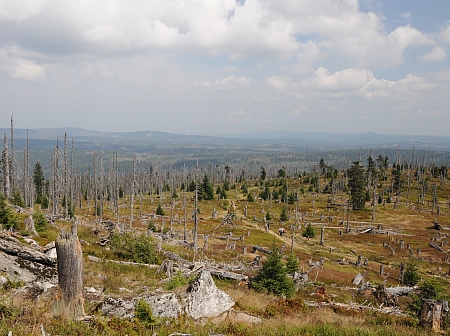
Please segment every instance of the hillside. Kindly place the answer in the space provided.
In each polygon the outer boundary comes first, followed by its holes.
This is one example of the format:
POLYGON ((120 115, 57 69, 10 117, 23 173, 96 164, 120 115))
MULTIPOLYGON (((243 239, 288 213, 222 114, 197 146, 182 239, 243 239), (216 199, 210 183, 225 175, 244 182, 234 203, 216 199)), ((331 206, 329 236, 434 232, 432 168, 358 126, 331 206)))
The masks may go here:
MULTIPOLYGON (((448 239, 450 232, 450 183, 446 166, 420 165, 403 163, 391 165, 381 157, 377 157, 374 175, 364 175, 370 188, 362 210, 352 209, 348 171, 336 169, 325 160, 317 163, 310 172, 296 173, 283 167, 273 172, 260 167, 260 174, 252 178, 237 174, 239 170, 232 166, 218 169, 217 174, 203 167, 184 175, 148 173, 148 169, 136 170, 134 176, 136 189, 131 189, 133 175, 105 171, 104 175, 76 174, 71 179, 82 182, 73 184, 73 208, 84 257, 84 286, 101 292, 107 297, 126 299, 146 293, 150 295, 174 288, 184 289, 191 276, 173 275, 167 280, 167 275, 145 266, 119 265, 105 260, 113 260, 160 264, 167 258, 163 251, 175 253, 196 269, 206 264, 250 277, 257 275, 261 268, 256 259, 266 260, 267 256, 261 249, 270 250, 275 246, 283 251, 282 261, 286 262, 291 252, 299 262, 299 273, 303 275, 292 298, 284 300, 270 293, 260 292, 232 280, 215 279, 217 286, 233 298, 235 310, 264 320, 257 324, 230 320, 205 322, 201 326, 184 317, 176 320, 156 319, 150 330, 143 320, 119 320, 102 317, 98 309, 99 301, 85 294, 85 312, 92 317, 86 322, 64 325, 56 318, 49 316, 54 294, 41 295, 37 305, 30 306, 27 296, 18 296, 24 282, 4 273, 8 285, 4 285, 2 311, 12 317, 2 322, 0 329, 5 335, 10 329, 15 334, 35 333, 42 322, 49 334, 107 334, 112 332, 134 334, 165 335, 177 332, 207 335, 211 332, 229 335, 280 335, 314 334, 351 335, 355 334, 378 335, 427 334, 413 318, 391 314, 410 311, 411 296, 399 297, 394 304, 374 295, 376 288, 385 283, 387 287, 401 285, 399 268, 413 262, 421 281, 430 281, 440 288, 441 297, 448 300, 450 271, 448 239), (198 228, 194 230, 194 192, 191 186, 197 173, 201 198, 198 205, 198 228), (150 233, 143 241, 148 241, 150 245, 135 245, 133 235, 118 235, 116 225, 127 232, 150 233), (162 238, 162 252, 149 259, 140 254, 145 246, 150 254, 162 238), (310 224, 315 234, 312 238, 302 237, 310 224), (358 273, 363 275, 363 282, 356 286, 353 282, 358 273), (283 227, 286 232, 282 237, 277 233, 283 227), (24 305, 31 308, 21 311, 19 307, 24 305), (373 184, 370 176, 378 177, 373 184), (314 293, 321 287, 320 296, 314 293), (332 302, 334 308, 326 308, 332 302)), ((68 229, 71 223, 64 220, 64 192, 53 195, 49 189, 50 208, 41 210, 44 214, 59 213, 38 236, 33 237, 41 247, 55 240, 61 228, 68 229), (51 208, 55 198, 59 205, 51 208)), ((30 234, 23 225, 27 214, 21 210, 13 227, 16 239, 24 241, 30 234)), ((174 270, 186 272, 178 261, 174 270)), ((39 212, 39 204, 27 211, 39 212)))

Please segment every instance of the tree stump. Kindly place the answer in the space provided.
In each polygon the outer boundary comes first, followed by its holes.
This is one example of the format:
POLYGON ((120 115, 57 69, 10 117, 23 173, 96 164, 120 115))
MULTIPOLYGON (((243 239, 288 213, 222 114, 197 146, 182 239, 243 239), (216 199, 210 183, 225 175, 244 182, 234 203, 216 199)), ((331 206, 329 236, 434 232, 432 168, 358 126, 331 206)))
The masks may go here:
POLYGON ((71 233, 67 233, 62 230, 61 234, 56 241, 55 244, 57 255, 58 287, 58 293, 53 308, 54 315, 62 315, 71 319, 78 319, 84 316, 83 295, 83 275, 84 269, 81 245, 77 236, 77 227, 73 224, 71 233))
POLYGON ((420 320, 422 324, 431 326, 431 327, 434 332, 441 332, 441 321, 444 314, 448 313, 448 302, 446 301, 427 299, 422 299, 421 313, 420 320))

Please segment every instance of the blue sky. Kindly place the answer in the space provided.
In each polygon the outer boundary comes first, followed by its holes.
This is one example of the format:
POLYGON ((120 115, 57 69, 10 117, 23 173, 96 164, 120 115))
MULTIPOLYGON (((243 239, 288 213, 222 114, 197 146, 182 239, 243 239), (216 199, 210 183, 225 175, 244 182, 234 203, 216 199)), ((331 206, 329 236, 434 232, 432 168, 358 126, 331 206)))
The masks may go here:
POLYGON ((188 134, 206 134, 211 135, 258 132, 274 130, 449 135, 450 123, 450 12, 448 0, 382 0, 284 0, 280 1, 250 0, 139 0, 131 1, 120 0, 100 1, 38 0, 32 1, 0 0, 0 127, 8 127, 11 113, 18 128, 64 127, 69 126, 105 131, 128 131, 151 130, 188 134))

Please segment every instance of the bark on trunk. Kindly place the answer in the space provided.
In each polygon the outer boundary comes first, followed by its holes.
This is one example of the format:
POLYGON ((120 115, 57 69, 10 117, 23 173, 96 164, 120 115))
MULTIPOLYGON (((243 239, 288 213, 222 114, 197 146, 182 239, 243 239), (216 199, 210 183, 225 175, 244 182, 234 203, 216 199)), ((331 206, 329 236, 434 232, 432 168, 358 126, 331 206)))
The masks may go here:
POLYGON ((73 225, 71 233, 62 232, 55 245, 57 254, 58 286, 59 291, 52 311, 56 315, 62 315, 72 319, 78 319, 84 316, 83 297, 83 259, 81 245, 78 239, 76 225, 73 225))

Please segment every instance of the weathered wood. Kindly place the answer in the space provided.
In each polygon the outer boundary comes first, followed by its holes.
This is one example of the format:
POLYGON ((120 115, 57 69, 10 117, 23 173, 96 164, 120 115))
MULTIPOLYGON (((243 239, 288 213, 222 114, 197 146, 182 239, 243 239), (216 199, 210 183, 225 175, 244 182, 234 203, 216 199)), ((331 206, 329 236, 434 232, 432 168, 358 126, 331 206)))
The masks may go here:
POLYGON ((444 312, 444 306, 448 311, 448 302, 446 301, 427 299, 422 299, 421 306, 421 313, 420 320, 422 324, 426 325, 430 325, 434 332, 441 332, 441 323, 444 312))
POLYGON ((88 260, 94 262, 110 262, 124 265, 133 266, 142 266, 152 268, 158 268, 161 266, 152 264, 138 263, 125 261, 121 261, 108 259, 101 259, 97 257, 89 255, 88 256, 88 260))
POLYGON ((269 254, 270 256, 271 252, 271 251, 262 247, 258 246, 253 246, 253 253, 255 253, 257 251, 264 252, 262 253, 269 254))
POLYGON ((441 252, 445 252, 441 247, 436 244, 432 242, 431 243, 430 241, 429 246, 434 248, 440 251, 441 252))
POLYGON ((54 315, 62 315, 69 318, 76 319, 80 318, 84 316, 83 279, 84 266, 81 245, 77 236, 77 228, 74 224, 70 234, 62 231, 55 243, 58 261, 57 265, 58 275, 58 293, 53 308, 54 315))
POLYGON ((248 281, 248 276, 232 272, 221 270, 206 268, 206 271, 210 272, 210 274, 217 277, 222 278, 233 280, 244 281, 248 281))
POLYGON ((12 238, 6 235, 0 234, 0 250, 10 255, 16 256, 21 258, 27 260, 38 263, 48 266, 54 267, 56 264, 55 260, 54 260, 43 253, 31 248, 29 248, 13 241, 12 242, 12 238))

